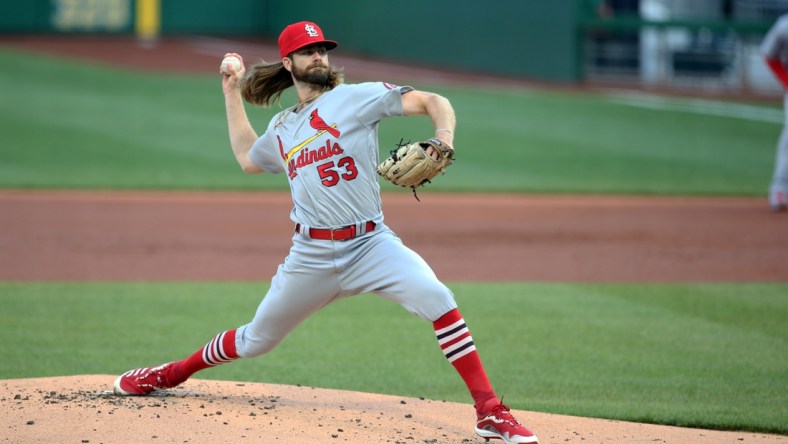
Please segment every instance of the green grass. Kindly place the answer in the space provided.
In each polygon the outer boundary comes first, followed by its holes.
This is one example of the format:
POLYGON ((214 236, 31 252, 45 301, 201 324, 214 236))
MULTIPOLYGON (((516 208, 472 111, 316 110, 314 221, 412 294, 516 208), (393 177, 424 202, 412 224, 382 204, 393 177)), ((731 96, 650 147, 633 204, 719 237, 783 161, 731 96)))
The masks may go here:
MULTIPOLYGON (((764 195, 772 170, 780 124, 672 111, 653 110, 624 105, 602 95, 576 94, 522 89, 454 88, 414 85, 443 94, 452 100, 458 116, 457 163, 429 189, 448 191, 498 191, 509 192, 764 195)), ((249 176, 241 173, 230 153, 221 90, 217 76, 181 76, 143 73, 28 55, 21 57, 10 49, 0 49, 0 66, 14 67, 0 71, 0 135, 0 187, 98 188, 287 189, 285 176, 249 176)), ((381 152, 386 154, 401 137, 414 140, 431 135, 429 120, 425 117, 386 119, 380 129, 381 152)), ((257 131, 263 130, 277 109, 247 108, 257 131)), ((292 91, 288 91, 282 103, 292 104, 292 91)), ((385 183, 386 190, 398 189, 385 183)))
MULTIPOLYGON (((496 284, 452 283, 455 293, 495 387, 513 407, 556 413, 708 428, 735 429, 788 434, 788 331, 784 328, 788 313, 788 284, 585 285, 500 283, 496 284)), ((75 374, 116 374, 133 367, 156 364, 188 355, 206 343, 217 332, 247 323, 268 286, 258 283, 4 283, 0 285, 0 354, 0 379, 75 374)), ((338 302, 309 318, 269 354, 204 371, 200 378, 293 384, 423 397, 471 403, 460 378, 441 355, 429 324, 405 312, 398 305, 366 294, 338 302)))

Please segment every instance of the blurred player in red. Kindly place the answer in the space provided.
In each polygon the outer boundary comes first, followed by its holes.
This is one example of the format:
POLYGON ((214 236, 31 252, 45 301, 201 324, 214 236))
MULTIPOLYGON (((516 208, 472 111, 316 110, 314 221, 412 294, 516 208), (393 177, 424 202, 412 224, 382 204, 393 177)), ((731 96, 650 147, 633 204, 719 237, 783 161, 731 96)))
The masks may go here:
MULTIPOLYGON (((788 110, 788 14, 780 17, 767 34, 761 46, 761 51, 768 65, 786 92, 784 96, 784 108, 788 110)), ((784 127, 778 142, 776 156, 774 172, 769 191, 769 203, 774 212, 785 211, 788 206, 786 199, 788 192, 788 113, 786 112, 784 127)))

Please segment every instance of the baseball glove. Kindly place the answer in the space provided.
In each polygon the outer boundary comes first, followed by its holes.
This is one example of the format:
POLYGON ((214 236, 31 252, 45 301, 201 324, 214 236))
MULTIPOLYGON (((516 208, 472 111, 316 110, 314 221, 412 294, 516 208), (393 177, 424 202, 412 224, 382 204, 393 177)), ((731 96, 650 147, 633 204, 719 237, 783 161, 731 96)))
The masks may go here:
POLYGON ((451 165, 454 158, 454 152, 453 148, 437 139, 432 138, 424 141, 406 144, 400 143, 377 168, 378 173, 387 180, 402 187, 410 187, 416 196, 416 188, 431 182, 433 178, 439 174, 444 173, 446 168, 451 165), (431 146, 438 154, 438 160, 434 159, 427 154, 427 150, 431 146))

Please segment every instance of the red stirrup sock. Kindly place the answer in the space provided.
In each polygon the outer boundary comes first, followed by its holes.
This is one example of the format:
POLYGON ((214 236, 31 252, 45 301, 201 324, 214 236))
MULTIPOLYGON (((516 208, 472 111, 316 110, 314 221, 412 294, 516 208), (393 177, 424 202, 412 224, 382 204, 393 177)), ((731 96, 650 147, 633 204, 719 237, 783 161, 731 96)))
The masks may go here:
POLYGON ((454 309, 435 321, 433 325, 438 342, 446 358, 453 365, 464 381, 474 401, 477 413, 480 414, 490 410, 492 406, 500 403, 488 379, 470 333, 458 309, 454 309))
POLYGON ((235 340, 236 329, 232 329, 221 333, 214 337, 209 343, 189 357, 181 361, 176 362, 171 368, 171 372, 168 376, 168 380, 172 383, 179 384, 187 380, 190 376, 199 371, 207 368, 221 364, 228 363, 238 358, 236 351, 235 340))

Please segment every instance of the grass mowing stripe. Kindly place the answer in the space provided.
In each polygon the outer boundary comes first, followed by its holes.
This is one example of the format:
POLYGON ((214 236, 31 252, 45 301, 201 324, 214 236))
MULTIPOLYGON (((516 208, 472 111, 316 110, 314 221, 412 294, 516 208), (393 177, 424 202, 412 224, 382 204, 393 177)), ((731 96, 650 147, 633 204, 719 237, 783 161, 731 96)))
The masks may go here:
POLYGON ((611 102, 633 106, 665 111, 677 111, 758 121, 782 125, 784 121, 783 109, 751 105, 735 104, 710 100, 692 99, 670 98, 648 94, 629 92, 614 92, 608 94, 611 102))
MULTIPOLYGON (((784 322, 788 314, 787 284, 576 285, 564 284, 489 284, 453 283, 452 287, 495 387, 515 408, 687 426, 788 433, 788 372, 784 358, 788 352, 784 322)), ((261 283, 0 283, 1 320, 0 352, 13 358, 0 361, 0 378, 97 373, 116 374, 136 366, 152 365, 191 354, 219 331, 248 322, 268 285, 261 283)), ((462 383, 435 343, 431 326, 388 301, 367 295, 336 302, 307 320, 268 355, 215 368, 198 375, 203 378, 295 384, 425 397, 471 403, 462 383)))

